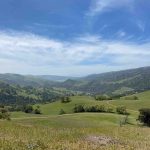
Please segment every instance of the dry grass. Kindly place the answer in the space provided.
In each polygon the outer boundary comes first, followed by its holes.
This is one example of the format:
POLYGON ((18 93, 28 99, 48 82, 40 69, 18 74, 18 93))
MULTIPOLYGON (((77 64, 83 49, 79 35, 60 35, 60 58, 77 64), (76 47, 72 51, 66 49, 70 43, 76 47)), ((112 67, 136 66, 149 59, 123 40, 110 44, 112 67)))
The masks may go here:
POLYGON ((43 110, 43 115, 26 115, 23 113, 13 113, 12 117, 17 118, 11 121, 0 121, 0 150, 150 150, 150 128, 142 127, 138 125, 136 121, 137 117, 137 111, 139 107, 145 106, 149 107, 150 102, 149 101, 150 93, 149 91, 146 93, 139 94, 139 100, 130 102, 131 101, 122 101, 124 100, 105 102, 97 102, 92 99, 88 97, 74 97, 71 103, 65 105, 58 102, 51 104, 41 105, 41 109, 43 110), (124 104, 131 111, 131 115, 129 117, 129 124, 122 127, 119 126, 120 119, 125 116, 115 114, 101 113, 93 113, 71 114, 67 114, 61 116, 57 115, 60 109, 63 108, 67 113, 71 113, 73 106, 77 103, 82 104, 93 105, 96 103, 102 104, 106 103, 108 105, 118 106, 124 104), (103 143, 99 141, 100 137, 107 137, 107 138, 118 142, 112 142, 105 144, 100 144, 103 143), (97 137, 97 142, 91 140, 87 137, 97 137))
MULTIPOLYGON (((0 149, 3 150, 149 150, 150 144, 150 129, 141 127, 130 126, 118 127, 120 126, 102 125, 102 123, 99 127, 93 128, 94 127, 78 128, 65 128, 50 126, 40 126, 33 124, 33 119, 31 123, 28 121, 27 123, 23 122, 23 123, 15 121, 8 122, 4 121, 0 122, 0 149), (98 143, 93 143, 92 141, 86 140, 85 139, 90 136, 106 136, 116 140, 120 142, 105 145, 101 145, 98 143)), ((37 121, 36 118, 35 121, 37 121)))

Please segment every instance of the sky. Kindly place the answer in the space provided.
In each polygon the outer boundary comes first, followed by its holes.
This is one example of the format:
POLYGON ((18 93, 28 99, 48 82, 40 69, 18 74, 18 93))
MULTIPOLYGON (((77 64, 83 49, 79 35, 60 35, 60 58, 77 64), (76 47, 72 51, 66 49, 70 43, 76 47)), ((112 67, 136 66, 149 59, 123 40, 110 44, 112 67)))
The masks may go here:
POLYGON ((121 70, 146 66, 150 65, 150 0, 70 0, 0 0, 0 73, 14 73, 23 74, 46 75, 81 76, 98 73, 121 70))

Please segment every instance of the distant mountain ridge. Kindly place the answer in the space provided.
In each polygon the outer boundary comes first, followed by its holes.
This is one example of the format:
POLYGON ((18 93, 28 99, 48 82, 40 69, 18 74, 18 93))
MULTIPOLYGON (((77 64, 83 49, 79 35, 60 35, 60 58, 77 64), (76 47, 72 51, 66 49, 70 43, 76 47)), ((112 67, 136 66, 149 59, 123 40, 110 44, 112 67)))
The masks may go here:
POLYGON ((50 82, 47 82, 47 80, 40 79, 33 76, 30 76, 26 75, 28 76, 16 74, 7 73, 5 74, 0 74, 0 81, 2 81, 8 84, 13 84, 23 86, 31 86, 35 87, 40 86, 44 86, 46 84, 50 84, 50 82))
POLYGON ((98 93, 102 94, 107 93, 113 93, 118 92, 118 94, 120 94, 124 92, 129 92, 129 88, 131 92, 136 91, 140 91, 149 90, 150 88, 150 67, 144 67, 140 68, 132 69, 127 70, 110 72, 106 73, 90 75, 79 79, 79 80, 76 81, 72 80, 68 80, 62 83, 60 86, 70 89, 74 90, 78 90, 83 92, 94 93, 98 93), (119 91, 120 89, 120 93, 119 91))
POLYGON ((68 79, 77 79, 74 77, 67 77, 63 76, 47 75, 25 75, 15 74, 8 73, 4 74, 0 74, 0 81, 2 81, 9 84, 13 84, 23 86, 32 86, 34 87, 47 86, 49 87, 55 85, 55 82, 63 82, 68 79))
POLYGON ((41 75, 37 76, 33 75, 29 75, 9 74, 0 74, 0 81, 2 81, 9 84, 13 84, 23 86, 44 87, 50 88, 54 87, 61 88, 65 88, 69 90, 85 92, 85 93, 98 94, 119 94, 131 92, 135 92, 149 90, 150 88, 150 66, 146 67, 143 67, 134 69, 130 69, 121 71, 117 71, 105 73, 91 75, 84 77, 79 78, 73 77, 58 76, 50 75, 41 75))
POLYGON ((98 74, 92 74, 82 78, 85 80, 90 80, 88 81, 95 79, 99 79, 104 80, 104 79, 108 80, 108 76, 111 77, 118 79, 117 77, 120 76, 122 78, 127 75, 127 76, 131 76, 132 78, 133 74, 136 75, 134 74, 138 75, 142 72, 146 72, 148 71, 149 73, 150 67, 150 66, 146 66, 148 67, 143 67, 131 69, 124 70, 118 71, 107 72, 98 74))
POLYGON ((41 79, 49 80, 50 81, 54 81, 63 82, 69 79, 75 79, 75 80, 79 78, 75 77, 63 76, 51 75, 37 75, 39 76, 34 76, 41 79))

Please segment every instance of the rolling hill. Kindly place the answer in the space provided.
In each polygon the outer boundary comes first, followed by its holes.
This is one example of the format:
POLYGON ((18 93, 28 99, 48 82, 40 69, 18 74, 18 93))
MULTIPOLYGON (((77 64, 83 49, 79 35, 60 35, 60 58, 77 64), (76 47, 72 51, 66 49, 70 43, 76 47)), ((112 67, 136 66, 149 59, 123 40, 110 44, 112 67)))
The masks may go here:
POLYGON ((34 76, 28 75, 23 75, 15 74, 7 73, 5 74, 0 74, 0 81, 2 81, 8 84, 10 84, 24 86, 40 87, 43 86, 41 87, 45 86, 50 85, 53 83, 50 81, 48 81, 44 79, 38 78, 34 76))
POLYGON ((37 77, 37 78, 51 81, 59 82, 63 82, 69 79, 72 79, 75 80, 79 78, 75 77, 63 76, 49 75, 37 75, 39 76, 35 76, 33 77, 37 77))
POLYGON ((73 91, 77 91, 92 94, 101 94, 116 95, 120 95, 133 94, 133 93, 145 91, 150 89, 150 67, 141 67, 143 68, 139 68, 127 70, 112 72, 105 73, 86 76, 87 77, 78 78, 70 77, 52 76, 48 75, 38 76, 28 75, 8 74, 0 74, 0 81, 12 85, 18 85, 22 87, 28 87, 28 86, 36 88, 50 88, 65 89, 73 91))
POLYGON ((88 96, 75 96, 71 97, 72 101, 69 103, 64 104, 59 101, 47 104, 41 104, 40 108, 43 114, 41 115, 30 114, 26 114, 22 112, 12 112, 12 121, 0 121, 0 132, 2 136, 0 139, 0 147, 7 149, 19 149, 23 150, 32 147, 35 149, 64 149, 68 148, 71 150, 75 149, 76 150, 80 149, 93 150, 104 150, 113 149, 128 150, 143 149, 148 150, 150 145, 149 141, 150 129, 147 127, 141 127, 136 120, 138 116, 138 109, 142 107, 150 107, 150 91, 139 93, 135 95, 140 99, 136 100, 125 100, 123 96, 122 99, 118 100, 104 101, 95 101, 92 97, 88 96), (114 108, 121 105, 125 105, 130 113, 127 124, 120 127, 119 122, 126 117, 120 114, 112 113, 73 113, 72 110, 75 104, 89 105, 108 105, 114 108), (105 139, 111 139, 111 143, 100 145, 99 142, 105 142, 105 139), (60 109, 64 109, 67 114, 62 115, 58 115, 60 109), (132 107, 131 103, 135 104, 135 107, 132 107), (97 142, 97 138, 100 139, 104 139, 97 142), (117 141, 115 143, 112 141, 117 141))
MULTIPOLYGON (((148 91, 147 91, 135 94, 138 98, 138 100, 126 100, 125 97, 121 97, 120 99, 114 100, 96 101, 93 97, 89 96, 72 96, 71 98, 71 102, 67 103, 61 103, 61 101, 59 100, 55 102, 51 103, 43 104, 35 104, 34 106, 36 107, 37 105, 41 107, 40 108, 43 116, 44 115, 58 115, 60 110, 62 109, 68 114, 73 114, 73 109, 75 105, 92 106, 94 106, 99 105, 99 106, 103 105, 107 108, 108 107, 112 107, 114 110, 115 112, 115 108, 119 106, 125 106, 130 114, 132 115, 130 116, 137 117, 140 108, 149 108, 150 106, 150 90, 148 91)), ((25 116, 28 114, 22 113, 20 115, 20 111, 19 113, 13 113, 13 117, 20 116, 25 116)), ((136 121, 137 118, 135 118, 136 121)))
POLYGON ((23 75, 17 74, 7 73, 5 74, 0 74, 0 81, 2 81, 9 84, 24 86, 42 87, 50 87, 54 86, 58 82, 63 82, 69 79, 78 79, 75 77, 67 77, 63 76, 47 75, 23 75))
POLYGON ((39 103, 50 102, 56 100, 61 97, 61 96, 65 94, 63 93, 66 92, 62 90, 62 91, 55 89, 51 88, 33 87, 26 86, 28 87, 22 87, 18 85, 15 85, 7 84, 4 82, 0 82, 0 104, 9 105, 19 105, 32 104, 39 103))
POLYGON ((141 67, 143 68, 139 68, 127 70, 112 72, 105 73, 87 76, 87 77, 80 78, 79 80, 70 80, 70 79, 58 85, 69 89, 95 94, 123 94, 132 93, 140 91, 145 91, 150 89, 150 67, 141 67))
POLYGON ((73 109, 76 104, 80 104, 86 106, 90 106, 103 105, 107 107, 109 107, 109 106, 114 108, 120 106, 125 106, 129 111, 131 113, 135 114, 135 112, 138 113, 139 109, 142 108, 150 107, 150 90, 148 91, 147 91, 135 94, 138 98, 138 100, 126 100, 125 97, 120 98, 122 99, 117 100, 99 101, 95 101, 93 97, 87 96, 75 96, 71 97, 72 101, 71 102, 66 104, 62 103, 59 101, 47 104, 44 104, 40 105, 42 110, 43 114, 48 115, 55 115, 59 114, 60 109, 62 109, 67 113, 73 113, 73 109))

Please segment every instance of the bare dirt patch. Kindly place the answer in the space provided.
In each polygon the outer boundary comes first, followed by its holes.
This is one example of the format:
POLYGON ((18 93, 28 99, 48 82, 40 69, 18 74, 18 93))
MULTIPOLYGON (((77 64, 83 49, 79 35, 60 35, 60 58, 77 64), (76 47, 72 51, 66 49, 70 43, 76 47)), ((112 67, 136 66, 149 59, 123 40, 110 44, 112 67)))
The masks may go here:
POLYGON ((86 136, 86 141, 87 141, 94 144, 102 146, 115 145, 115 144, 120 145, 122 145, 120 141, 116 139, 106 136, 88 136, 87 138, 86 136))

